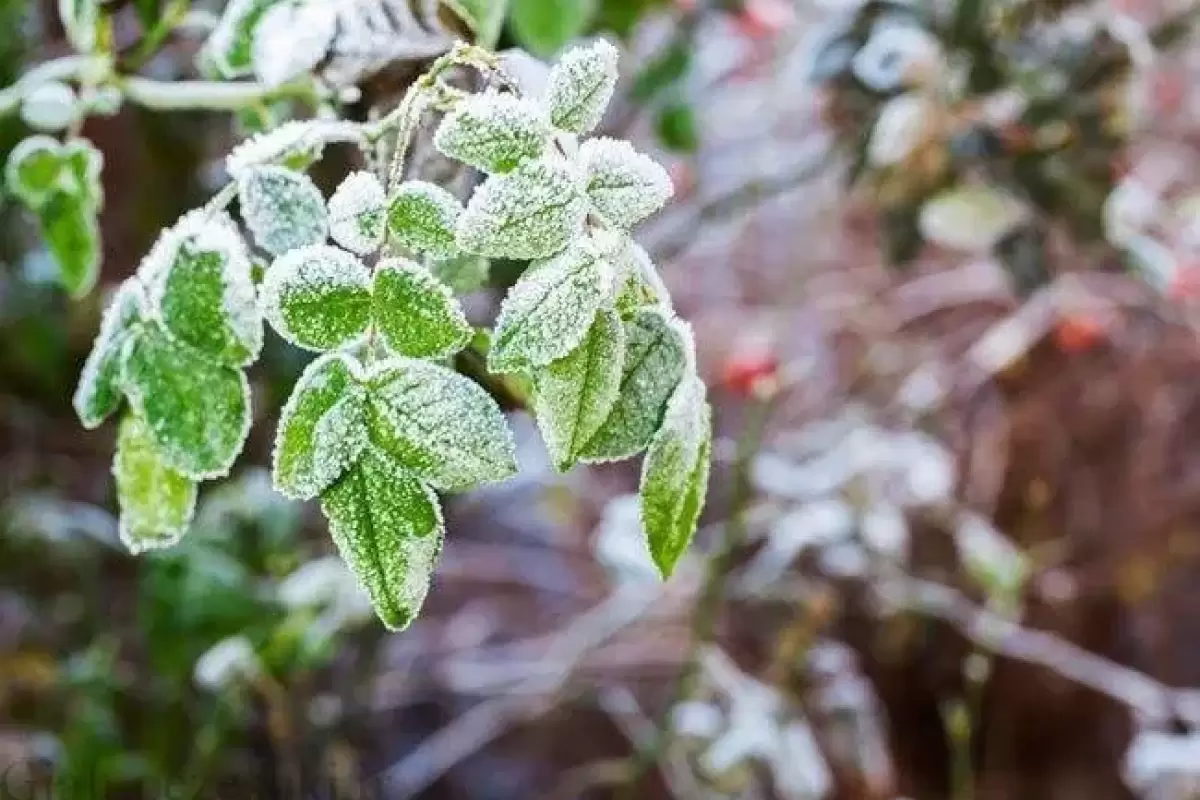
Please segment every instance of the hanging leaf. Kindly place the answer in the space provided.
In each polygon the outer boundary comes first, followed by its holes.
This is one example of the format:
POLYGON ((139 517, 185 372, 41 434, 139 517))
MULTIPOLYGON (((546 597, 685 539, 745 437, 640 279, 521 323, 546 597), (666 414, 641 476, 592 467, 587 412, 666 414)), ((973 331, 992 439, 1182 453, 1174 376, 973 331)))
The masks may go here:
POLYGON ((119 537, 133 554, 176 544, 186 532, 194 512, 197 495, 197 484, 167 465, 161 457, 147 424, 134 414, 126 414, 119 425, 113 468, 120 510, 119 537))
POLYGON ((121 396, 119 381, 120 354, 127 338, 133 334, 131 328, 141 319, 143 299, 137 280, 131 278, 122 283, 104 313, 99 332, 81 373, 78 386, 72 398, 72 404, 83 426, 88 429, 95 429, 118 407, 121 396))
POLYGON ((59 187, 59 181, 64 165, 61 146, 57 140, 42 134, 26 138, 18 143, 10 153, 5 165, 5 187, 27 207, 33 210, 39 209, 59 187))
POLYGON ((450 290, 420 265, 403 259, 388 259, 377 265, 373 290, 373 318, 386 345, 393 353, 413 358, 442 358, 456 353, 468 344, 473 334, 473 329, 450 290))
POLYGON ((226 475, 243 446, 250 424, 250 392, 246 377, 240 371, 214 363, 185 345, 173 341, 159 325, 147 324, 125 343, 121 357, 121 383, 135 412, 148 424, 164 462, 193 480, 209 479, 226 475))
POLYGON ((267 271, 261 287, 261 295, 264 311, 273 328, 289 341, 306 349, 319 351, 345 347, 363 334, 371 321, 371 276, 367 267, 355 257, 337 248, 325 245, 314 245, 292 251, 276 260, 267 271))
POLYGON ((273 454, 273 477, 275 486, 283 495, 296 500, 307 500, 317 496, 334 482, 356 461, 367 445, 366 391, 358 379, 359 365, 342 354, 330 354, 313 361, 300 377, 282 411, 273 454))
POLYGON ((308 176, 282 167, 264 166, 247 170, 237 182, 242 215, 258 244, 272 254, 281 255, 295 248, 323 243, 328 233, 328 223, 325 202, 320 192, 308 176))
POLYGON ((495 372, 517 372, 545 365, 568 354, 579 344, 591 325, 596 311, 612 294, 612 270, 588 241, 582 240, 557 257, 533 264, 511 290, 501 306, 488 359, 489 369, 495 372))
POLYGON ((492 176, 476 190, 458 223, 457 234, 458 246, 464 251, 493 258, 532 259, 549 257, 561 251, 581 233, 587 210, 587 205, 568 166, 563 161, 544 159, 523 163, 509 174, 492 176))
POLYGON ((653 560, 664 578, 669 577, 693 536, 706 497, 711 451, 711 413, 701 381, 693 375, 683 379, 668 405, 662 426, 650 445, 643 466, 640 484, 641 518, 653 560))
POLYGON ((571 353, 549 365, 536 378, 535 415, 556 468, 564 472, 578 460, 579 452, 607 419, 618 397, 625 354, 625 334, 619 317, 613 311, 601 309, 584 339, 571 353))
POLYGON ((599 123, 613 95, 618 77, 617 66, 619 55, 615 47, 604 40, 597 40, 590 45, 577 47, 567 52, 551 71, 544 100, 552 125, 562 130, 578 134, 588 133, 599 123))
POLYGON ((372 441, 400 461, 404 467, 442 491, 459 491, 511 477, 516 471, 515 446, 500 409, 485 390, 470 380, 449 369, 429 362, 395 357, 378 366, 369 377, 370 413, 372 441))
POLYGON ((444 535, 443 519, 436 495, 425 485, 406 471, 399 461, 369 446, 352 468, 322 496, 322 510, 329 520, 331 535, 341 555, 367 591, 380 620, 391 630, 402 630, 417 616, 429 588, 433 571, 441 552, 444 535))
POLYGON ((436 258, 453 256, 457 251, 455 240, 455 227, 463 210, 461 204, 451 193, 437 185, 423 181, 409 181, 402 184, 391 198, 388 209, 388 229, 393 238, 406 248, 436 258))
POLYGON ((47 248, 59 267, 59 281, 71 296, 77 298, 86 295, 93 287, 99 275, 100 255, 100 236, 95 207, 86 201, 60 191, 53 194, 38 211, 47 248))
POLYGON ((61 152, 64 168, 60 175, 59 184, 63 191, 87 204, 98 208, 102 205, 103 197, 101 174, 103 166, 103 155, 90 141, 83 139, 72 139, 63 146, 61 152))
POLYGON ((386 215, 386 200, 384 188, 376 176, 369 171, 359 171, 351 174, 341 183, 329 200, 328 207, 330 230, 333 239, 348 250, 361 255, 369 255, 378 249, 383 239, 386 215))
POLYGON ((512 31, 519 44, 533 54, 543 58, 551 57, 573 40, 585 33, 594 17, 597 9, 597 0, 513 0, 510 15, 512 31))
POLYGON ((665 169, 647 156, 636 151, 628 142, 605 138, 587 140, 580 148, 579 155, 586 177, 586 191, 593 210, 607 224, 627 230, 664 206, 673 193, 671 181, 665 169))
POLYGON ((434 145, 446 156, 487 172, 501 173, 510 171, 524 161, 538 158, 543 154, 552 132, 543 112, 534 102, 516 95, 489 90, 483 93, 472 95, 460 101, 443 120, 434 137, 434 145))
POLYGON ((580 453, 584 460, 595 461, 619 460, 633 456, 647 446, 660 426, 667 403, 685 371, 688 361, 688 345, 674 321, 660 309, 640 310, 625 324, 626 338, 626 354, 618 398, 609 417, 580 453))

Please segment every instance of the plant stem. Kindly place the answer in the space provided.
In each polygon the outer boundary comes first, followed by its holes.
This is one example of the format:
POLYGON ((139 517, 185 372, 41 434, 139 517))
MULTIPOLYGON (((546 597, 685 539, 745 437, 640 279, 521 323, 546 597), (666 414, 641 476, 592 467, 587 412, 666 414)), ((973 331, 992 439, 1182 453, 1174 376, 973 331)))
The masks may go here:
POLYGON ((307 98, 313 94, 313 84, 308 80, 300 80, 277 87, 267 87, 257 83, 241 82, 188 81, 161 82, 135 76, 118 79, 117 85, 127 99, 135 103, 154 110, 194 110, 199 109, 233 111, 257 104, 287 97, 307 98))

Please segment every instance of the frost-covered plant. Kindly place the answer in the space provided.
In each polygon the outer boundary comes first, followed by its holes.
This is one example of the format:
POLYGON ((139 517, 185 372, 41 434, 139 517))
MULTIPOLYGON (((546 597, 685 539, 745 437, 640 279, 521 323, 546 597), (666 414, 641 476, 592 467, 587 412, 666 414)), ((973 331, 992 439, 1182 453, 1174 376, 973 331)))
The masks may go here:
POLYGON ((676 316, 649 256, 631 239, 630 229, 669 200, 672 186, 664 170, 624 142, 601 138, 579 141, 597 125, 617 81, 617 52, 602 41, 568 52, 551 72, 543 97, 525 97, 508 87, 469 94, 442 82, 450 67, 474 67, 507 87, 494 56, 478 47, 458 44, 416 81, 396 110, 374 122, 295 121, 241 145, 227 159, 233 183, 165 232, 109 305, 73 402, 86 428, 121 414, 114 467, 123 539, 133 552, 174 544, 187 530, 200 482, 226 475, 241 451, 252 420, 247 370, 262 349, 263 320, 294 345, 320 354, 303 372, 281 414, 273 458, 274 486, 288 498, 319 499, 338 549, 388 627, 402 628, 419 612, 442 548, 444 525, 438 492, 458 492, 510 477, 517 469, 513 439, 499 406, 479 384, 451 369, 453 355, 475 347, 493 373, 517 376, 532 389, 531 406, 557 468, 646 454, 640 479, 641 519, 658 570, 668 576, 691 538, 705 498, 711 443, 710 409, 696 369, 691 329, 676 316), (505 298, 493 331, 475 331, 441 274, 480 271, 461 264, 491 258, 529 259, 532 263, 505 298), (405 177, 405 150, 421 117, 429 111, 445 111, 433 141, 442 153, 488 174, 465 204, 440 186, 405 177), (327 200, 303 170, 330 141, 354 142, 379 169, 351 173, 327 200), (256 287, 252 264, 256 251, 273 259, 256 287), (237 197, 241 224, 223 208, 237 197), (391 159, 372 157, 390 145, 391 159))

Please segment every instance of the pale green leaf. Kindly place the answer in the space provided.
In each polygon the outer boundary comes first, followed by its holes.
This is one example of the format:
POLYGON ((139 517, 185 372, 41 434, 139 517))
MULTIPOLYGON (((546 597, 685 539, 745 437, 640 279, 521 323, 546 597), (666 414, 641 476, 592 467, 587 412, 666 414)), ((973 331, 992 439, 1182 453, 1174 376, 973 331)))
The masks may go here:
POLYGON ((388 259, 377 265, 373 289, 373 318, 386 346, 394 353, 414 358, 442 358, 458 352, 471 340, 473 329, 450 290, 421 265, 402 259, 388 259))
POLYGON ((398 459, 405 467, 441 491, 457 491, 472 488, 484 483, 507 479, 516 473, 515 445, 502 413, 490 395, 477 384, 453 371, 431 362, 394 357, 375 368, 369 379, 372 441, 398 459))
POLYGON ((653 560, 664 578, 669 576, 694 535, 698 519, 704 505, 708 481, 712 439, 710 407, 705 399, 704 385, 692 374, 682 381, 669 402, 661 428, 649 446, 643 465, 640 484, 641 518, 653 560))
POLYGON ((579 157, 585 173, 587 195, 594 213, 607 224, 619 228, 628 229, 660 209, 672 195, 673 188, 666 170, 647 156, 638 152, 626 141, 604 138, 587 140, 580 148, 579 157))
POLYGON ((59 268, 59 281, 72 297, 82 297, 92 289, 99 275, 100 257, 100 235, 95 205, 85 200, 60 191, 53 194, 38 210, 46 245, 59 268))
POLYGON ((368 442, 366 418, 365 389, 361 383, 358 365, 342 354, 330 354, 313 361, 300 377, 281 413, 273 455, 273 477, 276 488, 288 498, 306 500, 317 496, 336 480, 355 462, 368 442))
POLYGON ((588 133, 598 124, 614 93, 618 75, 617 67, 619 55, 615 47, 604 40, 597 40, 589 45, 576 47, 565 53, 549 74, 544 102, 552 124, 562 130, 578 134, 588 133))
POLYGON ((196 483, 167 465, 160 455, 148 425, 135 414, 126 413, 119 426, 112 471, 115 479, 118 503, 120 508, 119 533, 120 539, 132 553, 171 546, 178 542, 186 532, 194 511, 197 495, 196 483))
POLYGON ((463 209, 461 203, 448 191, 434 184, 423 181, 409 181, 400 185, 389 201, 387 216, 388 231, 395 240, 408 249, 437 258, 449 257, 456 253, 455 229, 463 209))
POLYGON ((369 446, 343 477, 322 495, 322 510, 329 520, 331 535, 340 553, 368 593, 381 621, 391 630, 402 630, 417 616, 429 588, 433 572, 441 552, 444 536, 444 525, 438 499, 431 489, 405 470, 402 464, 387 454, 369 446))
POLYGON ((541 157, 548 143, 552 132, 544 113, 535 102, 512 94, 490 90, 462 99, 443 120, 434 136, 434 144, 444 155, 487 172, 508 172, 524 161, 541 157))
POLYGON ((471 254, 461 254, 447 259, 431 259, 426 262, 426 266, 435 277, 457 294, 465 294, 479 290, 488 283, 490 268, 490 262, 487 258, 471 254))
POLYGON ((518 372, 534 367, 544 366, 572 351, 581 341, 591 325, 597 310, 612 293, 612 269, 587 240, 581 240, 555 258, 533 264, 512 288, 502 304, 488 358, 489 368, 496 372, 518 372))
POLYGON ((271 324, 284 338, 300 347, 318 351, 344 347, 365 333, 371 318, 371 275, 366 266, 353 255, 328 245, 315 245, 294 250, 279 258, 268 268, 261 287, 263 310, 271 324))
POLYGON ((347 249, 360 255, 367 255, 375 252, 382 243, 386 217, 386 200, 384 188, 377 177, 369 171, 358 171, 348 176, 335 191, 328 203, 331 236, 339 244, 347 249))
POLYGON ((97 27, 99 20, 99 0, 58 0, 58 10, 61 23, 69 41, 75 50, 85 54, 93 51, 97 43, 97 27))
POLYGON ((146 324, 124 344, 121 360, 121 384, 133 409, 147 422, 164 462, 195 481, 226 475, 243 446, 250 424, 250 390, 245 375, 238 370, 215 363, 193 349, 174 340, 158 325, 146 324))
POLYGON ((115 293, 102 318, 99 332, 82 370, 77 388, 72 399, 73 406, 83 426, 88 429, 96 428, 118 407, 121 396, 119 381, 120 354, 127 338, 132 334, 131 329, 143 315, 143 298, 137 279, 126 280, 115 293))
POLYGON ((603 308, 598 314, 583 341, 569 354, 547 366, 536 378, 535 414, 555 467, 564 472, 577 461, 580 451, 606 420, 618 398, 625 354, 625 335, 621 321, 615 312, 603 308))
POLYGON ((255 29, 267 10, 283 0, 230 0, 223 11, 220 21, 204 45, 204 52, 224 78, 244 77, 252 73, 252 49, 255 29))
POLYGON ((566 163, 555 158, 524 162, 509 174, 492 176, 475 191, 458 224, 457 237, 459 247, 464 251, 494 258, 532 259, 549 257, 563 250, 571 241, 580 236, 587 211, 587 205, 574 175, 566 163))
POLYGON ((299 247, 323 243, 328 233, 328 222, 325 201, 317 187, 307 175, 277 166, 263 166, 246 170, 237 182, 242 216, 258 244, 272 254, 280 255, 299 247))
POLYGON ((625 323, 626 339, 626 354, 618 399, 609 417, 583 449, 582 458, 592 461, 620 460, 635 455, 648 445, 660 425, 667 403, 686 370, 689 359, 688 349, 690 345, 674 320, 660 310, 647 309, 639 311, 625 323))
POLYGON ((60 175, 59 184, 66 193, 98 208, 102 205, 103 197, 101 174, 103 166, 103 154, 90 141, 78 138, 69 140, 62 148, 61 152, 65 168, 60 175))
POLYGON ((22 140, 11 151, 5 165, 5 184, 7 189, 28 207, 35 210, 41 207, 58 188, 61 174, 65 165, 60 143, 49 136, 37 135, 22 140))

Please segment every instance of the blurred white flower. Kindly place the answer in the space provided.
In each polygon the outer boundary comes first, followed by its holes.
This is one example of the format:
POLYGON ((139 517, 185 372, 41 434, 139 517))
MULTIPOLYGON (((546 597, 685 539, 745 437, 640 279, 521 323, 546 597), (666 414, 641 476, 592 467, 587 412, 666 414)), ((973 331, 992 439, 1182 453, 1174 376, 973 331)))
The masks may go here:
POLYGON ((855 56, 852 67, 855 75, 868 87, 881 92, 890 92, 905 87, 925 84, 940 71, 943 61, 941 46, 933 35, 914 24, 887 20, 875 25, 868 40, 855 56))
POLYGON ((926 203, 921 211, 919 221, 920 232, 925 240, 953 249, 979 254, 985 254, 1029 217, 1029 211, 1025 204, 1005 192, 985 186, 961 186, 943 192, 926 203))
POLYGON ((878 504, 873 506, 864 513, 859 524, 860 535, 868 548, 874 553, 895 561, 902 561, 907 553, 909 534, 907 521, 902 511, 896 506, 889 504, 878 504))
POLYGON ((857 542, 851 541, 846 541, 829 545, 821 549, 818 558, 818 566, 822 573, 833 578, 849 579, 865 577, 870 568, 870 558, 865 548, 857 542))
POLYGON ((868 159, 872 165, 880 167, 895 165, 909 157, 929 136, 933 128, 933 122, 936 108, 931 98, 912 92, 892 99, 884 106, 874 127, 868 147, 868 159))
POLYGON ((244 636, 239 635, 220 641, 199 657, 194 666, 193 678, 198 687, 211 691, 217 691, 241 680, 255 677, 262 673, 262 666, 250 641, 244 636))

